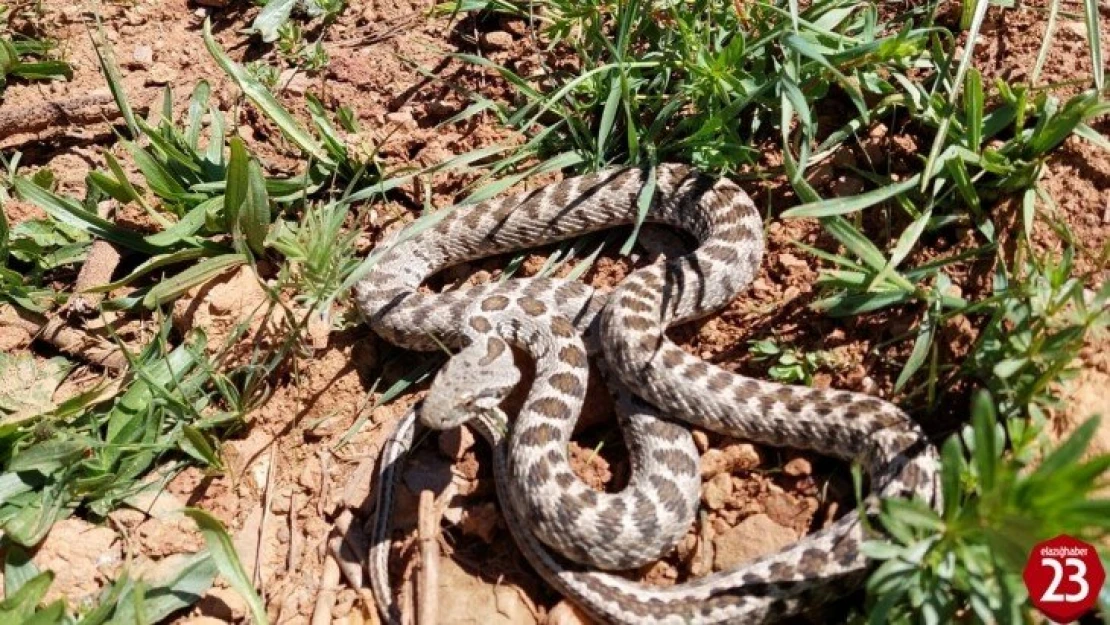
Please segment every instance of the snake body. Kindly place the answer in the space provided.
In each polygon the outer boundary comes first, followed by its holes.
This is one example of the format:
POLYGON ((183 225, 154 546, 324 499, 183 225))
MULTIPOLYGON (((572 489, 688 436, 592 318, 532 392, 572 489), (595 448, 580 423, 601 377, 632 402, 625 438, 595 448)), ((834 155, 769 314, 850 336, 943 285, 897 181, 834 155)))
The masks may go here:
MULTIPOLYGON (((560 561, 544 545, 572 560, 598 567, 636 560, 625 553, 644 541, 667 549, 680 534, 661 532, 663 518, 673 523, 693 516, 690 487, 696 499, 696 455, 676 429, 651 408, 701 427, 773 445, 787 445, 859 461, 869 470, 874 493, 886 496, 918 496, 935 504, 937 456, 919 428, 894 405, 865 395, 760 382, 715 367, 688 355, 664 337, 666 327, 711 313, 726 304, 753 279, 763 251, 761 221, 750 200, 733 182, 712 180, 680 165, 663 165, 653 172, 656 189, 645 219, 685 229, 699 241, 695 252, 636 271, 607 298, 578 283, 533 278, 436 295, 416 291, 425 277, 450 264, 563 239, 602 228, 635 222, 643 179, 639 169, 609 170, 556 183, 538 191, 462 208, 418 236, 397 241, 355 288, 358 305, 376 332, 399 345, 434 350, 437 340, 464 349, 438 376, 422 408, 424 423, 447 428, 470 418, 493 444, 497 483, 509 525, 524 554, 546 580, 599 619, 615 622, 703 622, 766 621, 828 598, 858 582, 868 563, 858 548, 864 531, 855 513, 777 553, 727 571, 664 590, 560 561), (583 489, 569 469, 564 448, 585 388, 585 345, 603 353, 611 376, 648 401, 639 401, 624 392, 632 431, 625 434, 633 461, 633 487, 615 498, 583 489), (507 426, 497 404, 519 379, 508 348, 512 343, 537 359, 537 378, 509 441, 502 434, 507 426)), ((372 574, 381 606, 392 606, 384 571, 389 528, 381 521, 392 497, 392 474, 416 424, 410 413, 383 452, 372 574)))

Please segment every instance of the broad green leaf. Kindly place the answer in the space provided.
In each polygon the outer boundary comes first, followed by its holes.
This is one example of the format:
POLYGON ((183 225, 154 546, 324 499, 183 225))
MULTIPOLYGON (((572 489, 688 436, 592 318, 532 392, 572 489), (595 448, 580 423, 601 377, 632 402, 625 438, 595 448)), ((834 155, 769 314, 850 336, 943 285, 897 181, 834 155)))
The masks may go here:
POLYGON ((149 574, 141 581, 125 580, 118 592, 115 611, 111 622, 122 625, 136 623, 153 623, 162 622, 172 614, 180 611, 196 603, 212 585, 217 572, 215 562, 208 552, 203 551, 189 556, 172 556, 163 560, 153 575, 149 574))
POLYGON ((12 623, 19 623, 32 614, 47 592, 54 579, 54 572, 46 571, 25 582, 14 595, 6 595, 4 600, 0 604, 0 621, 12 623))
POLYGON ((1100 417, 1096 416, 1087 420, 1079 427, 1037 467, 1036 474, 1048 476, 1079 461, 1098 428, 1100 421, 1100 417))
POLYGON ((264 42, 269 43, 276 41, 279 35, 278 30, 289 20, 291 12, 297 0, 267 0, 251 25, 251 30, 258 33, 264 42))
POLYGON ((223 214, 227 231, 231 231, 239 222, 239 214, 248 195, 248 173, 250 157, 242 140, 237 136, 231 138, 229 142, 230 154, 226 176, 226 183, 224 197, 224 209, 223 214))
POLYGON ((977 470, 980 483, 982 489, 988 491, 994 487, 996 471, 1000 451, 996 434, 996 422, 995 411, 989 395, 985 392, 978 392, 973 399, 972 419, 974 438, 975 442, 973 452, 974 465, 977 470))
POLYGON ((199 461, 210 467, 217 469, 222 468, 222 463, 218 454, 201 431, 194 427, 189 425, 184 425, 182 429, 182 437, 179 441, 179 445, 182 450, 199 461))
POLYGON ((4 547, 6 552, 3 571, 4 597, 10 597, 17 593, 22 586, 40 574, 38 568, 31 560, 27 551, 19 545, 9 544, 4 547))
POLYGON ((36 471, 47 474, 64 467, 73 460, 82 456, 89 447, 87 442, 70 438, 44 440, 18 452, 9 464, 7 470, 12 472, 31 471, 36 471))
POLYGON ((239 212, 239 225, 250 249, 258 255, 264 255, 264 246, 270 223, 270 201, 261 167, 257 161, 251 159, 248 164, 247 185, 247 196, 239 212))

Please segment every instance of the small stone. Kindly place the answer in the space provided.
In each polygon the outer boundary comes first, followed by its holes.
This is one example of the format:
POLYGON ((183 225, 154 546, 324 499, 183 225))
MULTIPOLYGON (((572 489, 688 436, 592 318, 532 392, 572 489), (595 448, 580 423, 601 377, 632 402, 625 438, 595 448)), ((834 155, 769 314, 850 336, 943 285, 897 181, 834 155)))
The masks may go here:
POLYGON ((812 471, 811 463, 807 459, 800 457, 791 460, 784 466, 783 470, 786 475, 793 477, 798 477, 811 475, 812 471))
POLYGON ((129 65, 134 68, 148 69, 154 64, 154 51, 152 47, 148 45, 140 45, 135 47, 132 56, 132 61, 129 65))
POLYGON ((406 110, 402 110, 388 113, 384 116, 386 121, 392 124, 403 126, 407 126, 414 123, 414 119, 410 111, 406 110))
POLYGON ((493 31, 482 35, 481 40, 484 45, 495 50, 506 50, 512 47, 514 42, 512 37, 509 33, 502 31, 493 31))
POLYGON ((756 514, 746 519, 735 527, 715 537, 713 541, 715 549, 714 570, 718 571, 730 569, 760 556, 772 553, 795 541, 797 537, 793 531, 776 523, 764 514, 756 514))
POLYGON ((150 68, 145 82, 147 86, 157 86, 166 85, 175 82, 178 77, 177 71, 163 63, 154 63, 150 68))
POLYGON ((734 443, 718 449, 710 449, 702 455, 700 466, 701 477, 709 479, 720 473, 729 473, 736 470, 749 470, 759 465, 760 457, 752 445, 745 443, 734 443))
POLYGON ((790 253, 784 253, 779 255, 779 261, 785 268, 807 268, 807 262, 790 253))
POLYGON ((799 499, 786 492, 776 492, 770 494, 763 502, 766 513, 772 521, 780 525, 797 529, 807 527, 810 520, 817 507, 807 498, 799 499))
POLYGON ((710 510, 718 510, 722 508, 732 495, 732 481, 731 476, 727 473, 719 473, 704 485, 702 491, 702 499, 710 510))
POLYGON ((699 452, 704 453, 709 449, 709 441, 707 433, 701 430, 696 429, 692 431, 692 438, 699 452))

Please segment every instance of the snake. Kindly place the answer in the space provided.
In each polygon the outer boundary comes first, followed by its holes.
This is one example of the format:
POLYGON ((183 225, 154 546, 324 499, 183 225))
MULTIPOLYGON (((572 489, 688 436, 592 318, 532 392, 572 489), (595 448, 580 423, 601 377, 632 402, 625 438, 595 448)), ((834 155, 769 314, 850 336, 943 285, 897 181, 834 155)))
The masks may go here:
POLYGON ((762 220, 749 197, 731 180, 713 178, 682 164, 663 164, 652 170, 616 168, 564 180, 540 189, 458 208, 432 227, 410 236, 400 233, 355 286, 355 302, 373 330, 387 340, 412 349, 437 349, 441 344, 461 349, 436 376, 424 402, 404 417, 381 453, 371 554, 371 581, 385 619, 399 619, 388 583, 388 518, 398 464, 412 443, 417 419, 440 430, 469 421, 493 445, 495 480, 508 527, 525 557, 545 580, 599 621, 621 623, 691 623, 768 622, 830 600, 858 586, 869 566, 860 546, 866 537, 864 517, 857 510, 777 552, 718 573, 667 588, 649 586, 603 570, 628 561, 610 552, 595 562, 591 552, 600 544, 635 551, 644 539, 672 540, 660 531, 660 518, 690 519, 697 501, 680 485, 697 481, 696 455, 672 420, 770 445, 794 447, 860 463, 871 477, 870 508, 882 497, 916 497, 939 507, 938 455, 919 425, 893 404, 869 395, 766 382, 743 376, 690 356, 666 337, 666 328, 705 316, 725 306, 753 280, 763 255, 762 220), (689 233, 698 243, 692 252, 636 270, 607 296, 576 282, 533 277, 439 293, 421 292, 420 285, 438 270, 465 261, 523 249, 641 220, 669 225, 689 233), (577 488, 564 448, 583 395, 589 346, 601 355, 627 415, 621 420, 632 459, 634 489, 615 495, 577 488), (511 346, 536 359, 536 379, 512 428, 498 405, 520 381, 511 346), (645 186, 650 187, 650 201, 642 211, 645 186))

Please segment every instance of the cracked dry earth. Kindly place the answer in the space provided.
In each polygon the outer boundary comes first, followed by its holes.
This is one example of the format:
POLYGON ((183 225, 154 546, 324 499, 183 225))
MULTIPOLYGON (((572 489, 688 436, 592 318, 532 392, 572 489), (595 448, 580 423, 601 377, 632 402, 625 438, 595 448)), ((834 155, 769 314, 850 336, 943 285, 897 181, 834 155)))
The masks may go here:
MULTIPOLYGON (((56 525, 34 561, 59 573, 49 598, 63 594, 73 603, 94 594, 129 559, 133 566, 156 571, 204 544, 190 524, 171 512, 185 504, 205 508, 226 524, 276 623, 365 623, 378 621, 362 577, 330 555, 337 532, 356 537, 368 516, 374 460, 386 433, 425 390, 422 386, 380 406, 374 397, 423 361, 382 343, 360 326, 327 335, 297 356, 244 430, 223 446, 228 471, 214 476, 190 469, 175 478, 147 514, 123 508, 99 526, 75 518, 56 525)), ((509 92, 495 75, 449 57, 455 51, 478 52, 522 71, 537 62, 527 25, 516 20, 461 21, 427 17, 425 3, 405 0, 354 1, 323 38, 331 62, 315 76, 283 72, 279 98, 305 121, 304 93, 312 91, 330 107, 342 104, 354 109, 367 136, 348 139, 372 145, 382 140, 381 156, 391 165, 429 165, 471 149, 520 140, 487 117, 438 127, 468 105, 457 92, 413 69, 414 64, 487 97, 505 100, 509 92)), ((767 365, 752 358, 748 341, 765 338, 828 355, 813 383, 887 396, 912 345, 901 337, 918 322, 916 310, 896 310, 839 321, 810 312, 819 262, 791 244, 831 245, 814 221, 780 221, 773 216, 798 202, 783 180, 744 186, 770 213, 767 257, 753 287, 719 314, 671 333, 689 353, 748 375, 766 377, 767 365)), ((432 512, 442 517, 438 587, 440 621, 447 623, 570 623, 577 616, 532 573, 509 539, 494 498, 487 449, 466 430, 430 435, 419 445, 402 474, 392 572, 411 615, 419 558, 416 532, 421 490, 439 494, 432 512)), ((848 468, 830 460, 696 432, 703 481, 701 517, 671 556, 628 575, 666 585, 736 565, 822 527, 854 504, 848 468)), ((214 98, 255 154, 275 173, 294 172, 299 161, 270 122, 242 102, 200 44, 200 24, 210 15, 220 44, 237 60, 256 59, 266 51, 240 33, 258 11, 247 2, 208 8, 180 0, 140 0, 96 7, 121 64, 126 92, 139 105, 157 102, 164 84, 174 84, 174 110, 183 110, 193 84, 202 77, 212 83, 214 98)), ((1107 278, 1097 269, 1110 232, 1110 159, 1096 148, 1073 138, 1048 162, 1045 183, 1064 219, 1088 252, 1078 256, 1078 271, 1094 290, 1107 278)), ((26 165, 54 170, 63 193, 80 194, 87 171, 105 166, 103 150, 125 157, 105 123, 73 117, 26 125, 25 132, 0 137, 0 148, 21 147, 26 165)), ((248 337, 265 339, 281 329, 251 318, 268 297, 253 271, 241 268, 189 293, 173 307, 174 328, 202 327, 217 347, 247 318, 248 337)), ((11 84, 0 107, 0 113, 46 101, 71 101, 105 89, 85 28, 92 14, 86 5, 42 0, 43 22, 76 68, 72 82, 11 84)), ((879 125, 852 147, 811 172, 811 182, 827 195, 856 193, 864 183, 850 172, 856 162, 888 162, 897 173, 922 149, 912 133, 879 125)), ((619 489, 629 469, 602 393, 594 393, 571 456, 577 473, 598 489, 619 489)), ((1034 62, 1043 26, 1030 12, 1013 19, 992 8, 976 58, 986 77, 1014 77, 1034 62)), ((1061 434, 1097 412, 1109 412, 1110 340, 1096 335, 1082 354, 1083 374, 1057 392, 1070 400, 1054 422, 1061 434)), ((360 252, 414 217, 412 209, 427 198, 437 207, 449 206, 471 178, 443 174, 401 190, 405 201, 388 200, 369 213, 360 252)), ((1046 81, 1058 81, 1090 71, 1079 22, 1065 21, 1044 69, 1046 81)), ((234 592, 218 584, 178 623, 246 622, 247 608, 234 592)), ((607 250, 582 279, 602 289, 618 283, 637 262, 607 250)), ((492 259, 450 269, 432 288, 497 279, 505 259, 492 259)), ((966 353, 977 333, 973 320, 957 318, 939 329, 940 345, 949 360, 966 353)), ((954 267, 952 279, 965 297, 981 297, 989 288, 990 266, 969 262, 954 267)), ((961 419, 967 389, 954 389, 951 414, 918 415, 928 432, 942 437, 961 419)), ((970 232, 926 242, 910 263, 972 246, 970 232)), ((5 325, 0 338, 4 350, 42 352, 27 333, 5 325)), ((120 337, 137 345, 150 337, 151 322, 134 319, 121 326, 120 337)), ((82 367, 57 393, 72 393, 104 373, 82 367)), ((15 201, 4 208, 12 224, 43 215, 32 206, 15 201)), ((545 263, 543 250, 529 256, 518 274, 536 274, 545 263)), ((135 228, 151 227, 138 212, 120 217, 135 228)), ((1046 227, 1034 239, 1051 252, 1055 240, 1046 227)), ((1095 445, 1110 452, 1110 432, 1105 427, 1095 445)), ((998 213, 1016 215, 1019 208, 1003 202, 998 213)), ((775 165, 779 155, 770 152, 765 165, 775 165)))

